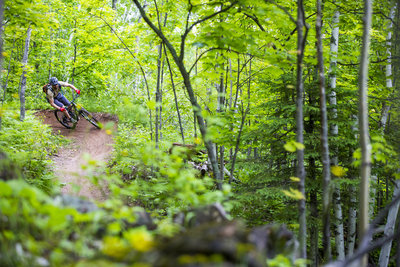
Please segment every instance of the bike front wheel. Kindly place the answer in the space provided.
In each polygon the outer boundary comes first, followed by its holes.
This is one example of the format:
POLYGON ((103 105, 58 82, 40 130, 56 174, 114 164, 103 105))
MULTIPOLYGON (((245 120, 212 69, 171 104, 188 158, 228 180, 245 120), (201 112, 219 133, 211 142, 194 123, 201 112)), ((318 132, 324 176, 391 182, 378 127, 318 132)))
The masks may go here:
POLYGON ((75 119, 75 120, 74 124, 62 111, 58 110, 58 109, 54 111, 56 119, 65 127, 69 129, 74 129, 76 126, 78 119, 79 119, 77 115, 78 114, 75 106, 72 106, 68 111, 71 117, 71 118, 75 119))
POLYGON ((89 112, 86 109, 82 108, 81 107, 80 114, 80 115, 88 121, 94 126, 99 129, 101 128, 101 123, 89 112))

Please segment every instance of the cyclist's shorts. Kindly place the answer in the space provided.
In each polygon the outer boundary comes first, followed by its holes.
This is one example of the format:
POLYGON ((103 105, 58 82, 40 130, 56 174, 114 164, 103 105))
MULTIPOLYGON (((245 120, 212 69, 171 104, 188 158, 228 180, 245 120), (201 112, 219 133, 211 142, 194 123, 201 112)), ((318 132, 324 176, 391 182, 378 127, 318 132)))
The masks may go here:
POLYGON ((65 96, 60 93, 58 93, 58 95, 54 98, 54 102, 57 106, 61 107, 66 106, 68 107, 71 104, 65 96))

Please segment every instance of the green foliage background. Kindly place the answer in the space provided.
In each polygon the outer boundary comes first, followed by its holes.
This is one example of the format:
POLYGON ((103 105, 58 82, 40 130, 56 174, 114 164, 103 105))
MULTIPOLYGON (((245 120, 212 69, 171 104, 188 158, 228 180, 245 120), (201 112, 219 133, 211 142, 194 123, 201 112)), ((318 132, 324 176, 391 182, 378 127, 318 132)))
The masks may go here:
MULTIPOLYGON (((224 176, 224 191, 216 190, 213 177, 200 178, 199 172, 188 166, 188 151, 177 149, 167 154, 173 142, 182 142, 174 96, 175 87, 186 144, 197 144, 198 151, 204 148, 183 81, 169 52, 161 54, 162 74, 162 102, 155 101, 160 40, 143 21, 132 1, 120 0, 114 10, 106 0, 18 0, 5 2, 1 83, 4 90, 1 112, 0 148, 20 170, 23 180, 1 182, 0 216, 12 219, 1 221, 1 253, 10 253, 6 263, 25 265, 31 261, 43 258, 56 266, 64 262, 87 264, 86 259, 123 261, 131 246, 121 220, 135 220, 131 205, 138 205, 155 217, 162 236, 177 232, 171 218, 178 212, 220 201, 233 218, 240 218, 250 226, 273 222, 286 223, 293 232, 298 229, 296 200, 283 193, 297 186, 293 178, 296 165, 296 154, 286 147, 296 139, 295 103, 297 39, 296 26, 292 20, 296 17, 296 1, 269 1, 239 0, 231 9, 195 26, 186 38, 184 63, 190 74, 196 97, 203 110, 210 136, 220 150, 223 146, 225 168, 230 172, 244 111, 249 107, 238 145, 237 163, 233 173, 239 182, 229 183, 228 175, 224 176), (104 174, 89 176, 96 183, 104 179, 108 182, 112 196, 104 205, 105 210, 87 214, 79 214, 72 209, 54 205, 52 198, 60 187, 50 168, 51 156, 67 141, 56 135, 33 116, 35 110, 49 108, 41 89, 51 76, 73 83, 83 94, 79 100, 89 111, 115 114, 119 119, 112 159, 106 167, 95 162, 87 168, 104 168, 104 174), (21 62, 28 27, 33 28, 27 70, 26 107, 29 111, 24 123, 18 119, 20 78, 23 70, 21 62), (155 115, 162 107, 159 149, 155 149, 155 115), (218 109, 221 84, 225 91, 224 108, 218 109), (107 237, 97 241, 96 234, 102 227, 107 229, 107 237), (111 252, 111 256, 100 249, 99 242, 111 252), (71 241, 69 235, 79 232, 77 240, 71 241), (172 64, 170 71, 166 63, 166 56, 172 64), (22 248, 23 257, 18 253, 17 246, 22 248)), ((341 11, 338 64, 332 71, 337 75, 336 106, 329 105, 329 125, 338 125, 338 136, 330 136, 331 156, 337 156, 345 174, 334 178, 334 184, 341 189, 344 212, 350 208, 351 186, 358 186, 358 133, 355 129, 358 104, 358 61, 361 44, 362 20, 362 1, 338 1, 324 4, 324 58, 326 71, 333 56, 329 52, 332 18, 336 9, 341 11), (332 114, 333 108, 339 111, 336 119, 332 114)), ((387 204, 394 189, 392 179, 398 179, 399 127, 398 78, 386 77, 387 53, 388 15, 393 2, 374 2, 375 12, 371 34, 371 58, 369 84, 369 108, 371 139, 373 148, 373 175, 379 177, 377 184, 372 185, 377 191, 375 214, 387 204), (390 105, 390 119, 383 133, 380 121, 384 105, 390 105), (394 88, 386 87, 386 78, 394 78, 394 88)), ((310 28, 305 51, 304 78, 305 167, 307 172, 306 199, 311 203, 311 195, 316 194, 316 208, 321 210, 322 178, 322 164, 320 154, 320 120, 318 79, 315 43, 315 1, 305 1, 305 10, 310 28)), ((179 53, 182 48, 179 43, 186 27, 229 5, 232 1, 179 1, 156 1, 147 3, 146 10, 154 24, 158 25, 179 53)), ((139 250, 128 260, 140 262, 143 256, 139 250)), ((199 155, 194 161, 204 163, 208 158, 199 155)), ((144 239, 150 233, 140 229, 144 239)), ((393 60, 395 74, 399 65, 393 60)))

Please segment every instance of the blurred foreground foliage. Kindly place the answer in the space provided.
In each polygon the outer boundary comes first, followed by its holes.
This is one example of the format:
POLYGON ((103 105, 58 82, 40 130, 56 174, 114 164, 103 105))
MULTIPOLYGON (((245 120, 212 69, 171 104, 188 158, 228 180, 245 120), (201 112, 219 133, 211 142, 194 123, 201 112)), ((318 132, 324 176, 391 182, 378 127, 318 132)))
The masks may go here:
MULTIPOLYGON (((77 197, 59 194, 60 185, 55 179, 50 167, 51 157, 65 140, 55 134, 30 113, 24 122, 20 122, 16 112, 8 111, 3 113, 3 127, 0 137, 1 152, 0 165, 0 266, 120 266, 183 266, 192 264, 209 265, 255 261, 263 266, 266 262, 266 253, 262 250, 255 250, 256 245, 250 242, 254 234, 245 228, 245 224, 229 220, 229 214, 219 214, 224 219, 189 230, 198 223, 189 224, 198 216, 211 217, 212 213, 198 212, 197 208, 209 206, 213 203, 222 203, 221 208, 229 210, 230 187, 226 187, 221 191, 216 189, 212 178, 202 175, 188 164, 189 154, 186 148, 167 149, 172 145, 164 142, 159 149, 143 141, 139 127, 135 130, 137 134, 132 135, 132 128, 120 124, 118 132, 115 136, 114 154, 109 164, 95 161, 86 154, 84 168, 87 174, 79 179, 88 179, 108 197, 105 201, 94 203, 77 197), (221 242, 216 247, 208 245, 216 242, 221 242), (175 217, 180 214, 181 218, 178 224, 175 217)), ((292 253, 294 245, 292 235, 285 230, 283 238, 291 241, 289 250, 284 242, 280 251, 292 253)), ((294 263, 288 256, 283 256, 290 264, 294 263)), ((204 161, 204 155, 194 160, 204 161)), ((198 218, 203 222, 211 219, 198 218)))

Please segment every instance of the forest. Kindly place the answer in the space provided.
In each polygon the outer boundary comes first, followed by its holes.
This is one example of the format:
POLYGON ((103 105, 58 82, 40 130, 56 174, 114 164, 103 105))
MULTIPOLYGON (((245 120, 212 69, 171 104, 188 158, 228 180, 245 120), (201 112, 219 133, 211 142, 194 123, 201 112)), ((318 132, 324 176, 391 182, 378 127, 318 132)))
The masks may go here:
POLYGON ((332 266, 400 266, 400 107, 400 0, 377 1, 367 0, 151 0, 0 0, 0 266, 332 266), (81 112, 84 106, 98 122, 98 129, 82 117, 70 127, 64 127, 54 106, 50 105, 43 90, 52 77, 72 86, 62 88, 62 93, 81 112))

